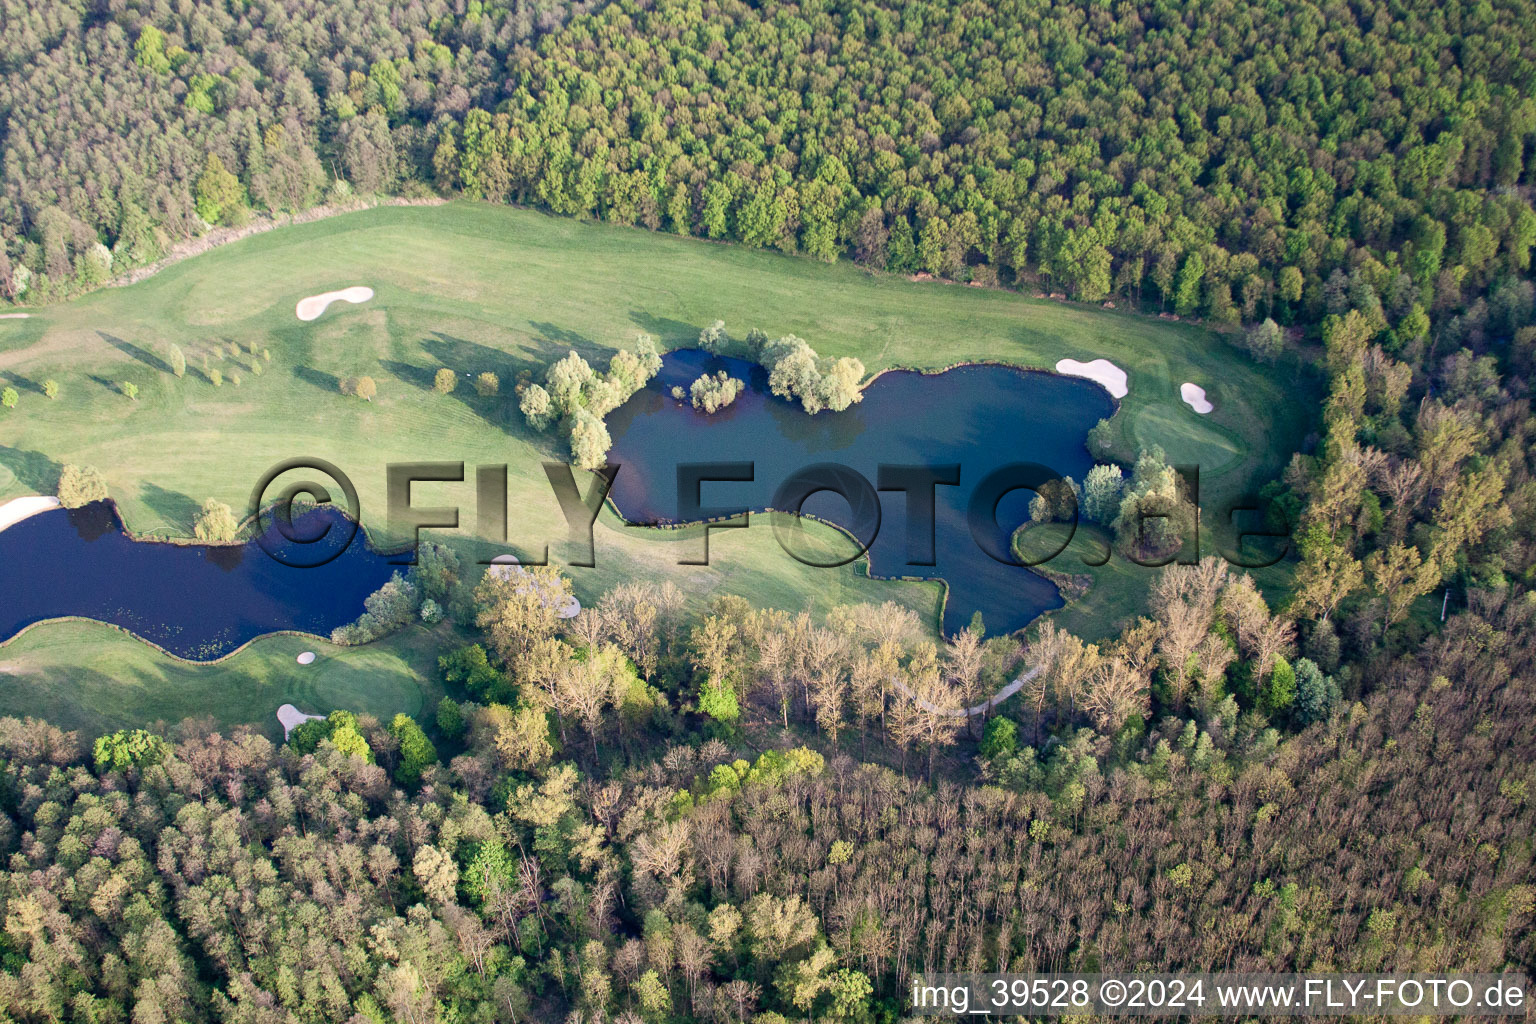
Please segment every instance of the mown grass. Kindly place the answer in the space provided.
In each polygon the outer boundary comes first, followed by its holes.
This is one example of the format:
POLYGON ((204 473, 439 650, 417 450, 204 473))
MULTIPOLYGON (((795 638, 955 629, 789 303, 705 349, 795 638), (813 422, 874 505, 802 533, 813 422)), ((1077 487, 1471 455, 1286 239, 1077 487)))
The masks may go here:
MULTIPOLYGON (((1199 326, 961 286, 926 283, 737 247, 550 217, 517 209, 459 202, 439 207, 384 207, 257 235, 178 264, 131 287, 107 289, 21 320, 0 321, 0 377, 22 391, 19 408, 0 413, 0 497, 52 492, 62 463, 91 464, 103 470, 132 530, 186 536, 197 508, 209 496, 245 509, 253 483, 276 460, 314 455, 340 465, 358 485, 365 525, 381 543, 395 541, 383 514, 386 463, 430 460, 466 463, 466 482, 418 484, 412 494, 417 505, 459 505, 462 540, 474 530, 474 466, 507 463, 511 490, 509 536, 518 554, 537 556, 550 541, 559 559, 566 529, 539 463, 564 453, 522 423, 510 393, 519 371, 536 371, 570 348, 598 363, 645 330, 667 348, 693 344, 701 326, 721 317, 738 338, 750 327, 805 337, 824 355, 857 355, 872 372, 894 366, 935 368, 978 359, 1049 369, 1062 357, 1108 357, 1130 372, 1130 390, 1112 424, 1113 448, 1121 458, 1152 442, 1202 466, 1202 498, 1213 507, 1274 478, 1306 428, 1312 384, 1293 369, 1260 368, 1199 326), (336 304, 315 323, 298 322, 293 306, 303 296, 362 283, 377 294, 365 305, 336 304), (1199 418, 1177 396, 1185 380, 1203 384, 1217 409, 1199 418), (379 383, 372 403, 339 394, 339 380, 365 373, 379 383), (468 378, 486 370, 501 376, 500 397, 475 396, 468 378), (432 375, 446 365, 464 381, 449 397, 432 391, 432 375), (187 376, 174 378, 164 361, 171 343, 186 353, 187 376), (205 358, 226 380, 216 389, 203 369, 205 358), (54 402, 41 393, 47 378, 62 385, 54 402), (123 380, 138 385, 137 401, 120 393, 123 380)), ((586 602, 622 579, 672 579, 699 604, 717 592, 738 592, 761 604, 820 609, 838 601, 901 599, 936 621, 939 587, 869 580, 854 568, 817 571, 784 556, 766 527, 714 534, 710 567, 676 565, 680 544, 698 550, 697 532, 628 529, 607 511, 598 524, 596 568, 569 571, 586 602)), ((1097 601, 1133 607, 1146 583, 1130 574, 1100 577, 1097 601)))
POLYGON ((87 736, 157 722, 171 723, 208 714, 223 728, 251 723, 276 740, 282 737, 274 712, 286 702, 312 713, 348 708, 387 719, 402 711, 429 720, 444 692, 436 666, 437 655, 459 642, 449 627, 412 627, 363 648, 342 648, 311 638, 278 634, 258 639, 234 656, 212 665, 181 662, 117 629, 102 624, 74 620, 38 624, 0 649, 0 715, 39 717, 87 736), (305 650, 318 654, 314 664, 297 665, 296 656, 305 650))

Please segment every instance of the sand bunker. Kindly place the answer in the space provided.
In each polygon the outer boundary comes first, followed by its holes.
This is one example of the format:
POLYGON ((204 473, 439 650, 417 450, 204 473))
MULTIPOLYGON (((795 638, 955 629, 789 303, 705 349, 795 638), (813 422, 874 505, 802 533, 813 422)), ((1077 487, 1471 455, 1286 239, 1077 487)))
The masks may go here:
POLYGON ((30 318, 31 314, 25 313, 7 313, 5 314, 0 314, 0 319, 25 319, 30 318))
MULTIPOLYGON (((532 579, 531 575, 518 562, 514 555, 500 555, 493 558, 486 574, 503 580, 520 579, 532 579)), ((570 596, 562 605, 557 614, 562 619, 574 618, 582 610, 578 598, 570 596)))
POLYGON ((302 321, 312 321, 318 319, 332 302, 343 301, 354 304, 366 302, 375 296, 373 289, 365 286, 355 286, 303 298, 297 303, 296 310, 297 318, 302 321))
POLYGON ((60 506, 59 498, 51 496, 26 496, 13 499, 0 505, 0 532, 5 529, 31 516, 60 506))
POLYGON ((1205 390, 1201 387, 1185 381, 1180 388, 1180 394, 1183 401, 1187 404, 1198 414, 1204 415, 1213 411, 1214 405, 1207 399, 1205 390))
POLYGON ((1090 379, 1100 384, 1116 399, 1123 398, 1128 392, 1128 380, 1126 372, 1108 359, 1100 358, 1085 363, 1072 359, 1062 359, 1055 365, 1058 373, 1090 379))
POLYGON ((316 658, 315 652, 307 651, 298 655, 296 659, 297 663, 301 665, 307 665, 312 664, 316 658))
POLYGON ((285 741, 293 729, 307 721, 322 719, 326 716, 308 714, 301 712, 293 704, 284 704, 277 709, 276 716, 284 730, 285 741))

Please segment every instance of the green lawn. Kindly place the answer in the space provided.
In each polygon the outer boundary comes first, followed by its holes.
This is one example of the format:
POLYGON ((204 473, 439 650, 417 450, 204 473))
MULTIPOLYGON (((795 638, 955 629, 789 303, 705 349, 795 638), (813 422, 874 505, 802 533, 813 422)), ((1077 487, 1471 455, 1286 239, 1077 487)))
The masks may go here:
MULTIPOLYGON (((539 369, 570 347, 597 362, 644 330, 668 348, 692 344, 702 325, 720 317, 737 338, 750 327, 805 337, 824 355, 857 355, 871 371, 896 366, 934 368, 980 358, 1045 369, 1061 358, 1108 357, 1129 371, 1131 389, 1114 421, 1115 452, 1130 458, 1137 446, 1161 443, 1175 460, 1200 461, 1202 497, 1209 509, 1276 476, 1306 428, 1316 387, 1289 369, 1260 368, 1199 326, 955 285, 923 283, 754 250, 558 218, 505 207, 459 202, 437 207, 384 207, 260 234, 178 264, 134 286, 104 290, 22 320, 0 320, 0 377, 22 392, 18 409, 0 412, 0 497, 52 492, 62 463, 93 464, 104 472, 132 530, 186 537, 197 505, 212 496, 244 510, 255 481, 274 461, 301 454, 329 459, 348 473, 358 486, 365 524, 377 539, 390 540, 383 517, 385 465, 393 461, 465 461, 468 481, 416 485, 417 505, 458 504, 464 544, 475 524, 473 466, 507 463, 512 490, 510 536, 515 551, 535 555, 566 532, 539 462, 562 455, 551 440, 525 428, 510 396, 517 371, 539 369), (371 285, 377 296, 365 305, 335 304, 315 323, 298 322, 293 307, 302 296, 352 285, 371 285), (467 384, 448 397, 431 390, 431 375, 442 365, 467 375, 494 370, 504 383, 500 398, 477 398, 467 384), (375 377, 379 395, 370 403, 338 394, 338 379, 360 373, 375 377), (1203 385, 1218 408, 1199 418, 1177 396, 1185 380, 1203 385), (162 361, 170 342, 184 350, 189 370, 177 380, 162 361), (271 351, 257 376, 249 355, 229 356, 230 342, 271 351), (57 401, 41 394, 47 378, 62 385, 57 401), (205 360, 226 379, 217 389, 203 370, 205 360), (119 393, 123 380, 138 385, 136 402, 119 393)), ((672 579, 700 604, 715 592, 739 592, 763 604, 823 608, 837 601, 901 599, 936 621, 938 587, 870 581, 854 568, 815 571, 783 556, 766 526, 714 535, 710 567, 677 566, 679 545, 698 551, 697 531, 630 530, 605 512, 597 533, 597 568, 570 570, 579 596, 589 601, 622 578, 672 579)), ((1115 577, 1116 604, 1133 605, 1145 582, 1115 577)))
POLYGON ((0 715, 38 717, 88 736, 159 721, 170 725, 192 716, 210 715, 224 728, 243 723, 255 724, 274 740, 282 737, 274 713, 283 702, 311 713, 349 707, 387 720, 399 711, 429 719, 444 693, 435 664, 438 655, 459 641, 446 625, 433 631, 416 626, 362 648, 342 648, 311 638, 278 634, 260 639, 226 660, 211 664, 181 662, 113 627, 81 620, 38 624, 0 649, 0 715), (294 659, 303 650, 317 653, 315 663, 302 667, 294 659))

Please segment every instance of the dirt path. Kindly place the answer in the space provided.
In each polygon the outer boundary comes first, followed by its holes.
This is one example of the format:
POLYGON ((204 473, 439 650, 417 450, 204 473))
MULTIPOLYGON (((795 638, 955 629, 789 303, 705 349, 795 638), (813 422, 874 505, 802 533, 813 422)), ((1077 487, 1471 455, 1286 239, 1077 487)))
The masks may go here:
POLYGON ((898 680, 892 680, 893 686, 918 704, 925 711, 955 718, 964 718, 986 714, 993 708, 1015 694, 1041 671, 1040 666, 1029 670, 1000 689, 987 701, 965 709, 942 710, 936 708, 929 702, 914 697, 909 689, 898 680))

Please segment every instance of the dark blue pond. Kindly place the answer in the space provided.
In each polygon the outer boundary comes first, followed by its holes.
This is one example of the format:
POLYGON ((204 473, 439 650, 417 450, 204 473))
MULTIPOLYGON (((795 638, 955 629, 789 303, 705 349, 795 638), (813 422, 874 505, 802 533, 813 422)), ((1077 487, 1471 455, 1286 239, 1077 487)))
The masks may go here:
MULTIPOLYGON (((621 465, 610 495, 623 517, 635 523, 671 523, 697 516, 679 515, 678 466, 706 462, 752 462, 753 481, 703 482, 699 502, 703 508, 759 510, 770 506, 782 482, 814 464, 839 463, 878 485, 880 466, 959 466, 959 484, 934 486, 935 512, 932 565, 909 565, 910 550, 923 562, 928 552, 908 547, 907 495, 898 489, 878 492, 878 513, 867 502, 856 510, 834 492, 811 495, 801 510, 844 527, 866 540, 878 514, 878 531, 868 553, 873 575, 942 578, 950 585, 943 626, 949 633, 964 627, 979 609, 991 634, 1015 630, 1062 603, 1054 584, 1026 568, 1002 563, 987 553, 973 536, 967 513, 979 483, 1004 466, 1034 462, 1080 482, 1093 463, 1085 445, 1087 431, 1113 411, 1113 401, 1103 389, 1088 381, 997 366, 966 366, 931 376, 908 371, 883 373, 865 390, 862 402, 843 412, 808 415, 798 406, 771 396, 763 368, 740 360, 715 358, 695 349, 668 354, 656 379, 608 419, 614 445, 608 461, 621 465), (748 382, 749 388, 728 408, 709 416, 669 396, 673 386, 686 387, 702 373, 722 369, 748 382)), ((1028 518, 1029 490, 1014 490, 996 504, 996 524, 982 533, 999 552, 1007 551, 1007 537, 1028 518)))
POLYGON ((51 511, 30 517, 0 533, 0 565, 5 569, 0 591, 0 640, 35 622, 71 615, 117 624, 179 656, 197 660, 215 659, 257 636, 282 630, 298 630, 324 635, 361 615, 365 598, 389 579, 393 568, 339 512, 323 507, 296 518, 291 530, 301 539, 324 537, 292 557, 274 526, 261 544, 206 546, 137 541, 126 534, 112 506, 100 502, 77 510, 51 511), (275 560, 266 549, 293 560, 317 562, 331 554, 330 561, 307 569, 275 560))

